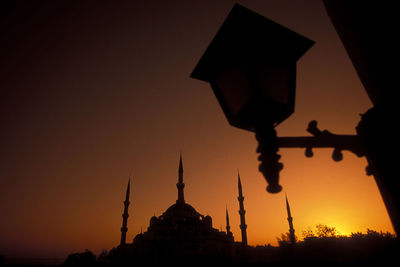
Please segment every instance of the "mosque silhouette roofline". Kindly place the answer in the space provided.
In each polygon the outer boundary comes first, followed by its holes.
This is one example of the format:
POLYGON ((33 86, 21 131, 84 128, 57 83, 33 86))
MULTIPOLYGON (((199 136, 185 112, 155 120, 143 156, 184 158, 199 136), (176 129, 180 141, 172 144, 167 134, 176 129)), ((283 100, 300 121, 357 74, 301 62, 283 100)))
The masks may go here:
MULTIPOLYGON (((145 261, 153 257, 157 254, 157 257, 167 257, 221 255, 231 257, 235 246, 241 244, 234 241, 233 235, 230 231, 229 220, 227 215, 227 219, 226 232, 212 227, 212 218, 208 215, 203 215, 197 211, 193 206, 185 202, 184 195, 183 171, 182 156, 180 154, 178 173, 178 181, 177 185, 178 196, 176 202, 169 207, 159 216, 154 215, 150 219, 149 225, 146 231, 142 231, 134 237, 132 243, 121 243, 118 250, 127 257, 134 257, 145 261)), ((129 191, 124 204, 123 226, 127 225, 127 221, 128 215, 125 211, 129 202, 129 191)), ((127 229, 126 227, 121 227, 121 235, 125 236, 127 229)))

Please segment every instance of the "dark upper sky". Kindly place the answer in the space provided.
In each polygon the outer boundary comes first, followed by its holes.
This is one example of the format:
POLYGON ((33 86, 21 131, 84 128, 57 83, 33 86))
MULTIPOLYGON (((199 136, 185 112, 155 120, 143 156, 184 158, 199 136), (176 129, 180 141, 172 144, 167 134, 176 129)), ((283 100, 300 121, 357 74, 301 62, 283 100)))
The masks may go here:
MULTIPOLYGON (((201 213, 214 217, 214 228, 224 224, 225 206, 232 212, 232 225, 238 225, 236 195, 236 174, 240 167, 244 190, 250 244, 272 243, 287 227, 282 194, 273 197, 265 192, 265 182, 257 169, 256 143, 252 134, 229 126, 209 86, 205 83, 189 78, 191 72, 236 1, 23 1, 7 5, 8 1, 1 3, 0 38, 0 118, 1 128, 0 211, 3 217, 0 223, 0 255, 64 255, 72 251, 87 248, 97 251, 103 248, 109 249, 117 243, 121 219, 123 194, 129 174, 133 175, 131 216, 128 226, 128 240, 148 225, 148 220, 153 214, 160 215, 176 198, 176 184, 179 150, 183 151, 186 187, 185 198, 201 213)), ((326 14, 321 1, 270 0, 266 1, 237 1, 247 7, 315 41, 315 45, 298 63, 296 113, 276 129, 280 135, 304 135, 308 121, 317 119, 323 128, 342 133, 355 133, 354 127, 371 104, 326 14)), ((343 163, 333 163, 328 150, 317 153, 313 159, 306 159, 301 151, 282 152, 285 168, 282 175, 282 185, 288 194, 299 236, 302 230, 317 223, 331 224, 344 233, 372 228, 392 231, 391 226, 372 177, 365 177, 365 160, 346 153, 343 163)), ((232 229, 233 233, 239 238, 238 229, 232 229)))

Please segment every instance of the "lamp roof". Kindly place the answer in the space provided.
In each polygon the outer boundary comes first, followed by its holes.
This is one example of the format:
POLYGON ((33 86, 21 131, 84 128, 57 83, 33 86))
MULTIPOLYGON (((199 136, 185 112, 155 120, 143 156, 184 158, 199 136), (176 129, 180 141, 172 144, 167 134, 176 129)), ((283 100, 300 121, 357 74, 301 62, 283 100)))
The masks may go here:
POLYGON ((279 60, 297 61, 315 42, 270 20, 265 17, 250 10, 236 3, 193 71, 190 77, 209 82, 211 82, 213 78, 221 69, 232 64, 244 64, 258 62, 265 62, 279 60))

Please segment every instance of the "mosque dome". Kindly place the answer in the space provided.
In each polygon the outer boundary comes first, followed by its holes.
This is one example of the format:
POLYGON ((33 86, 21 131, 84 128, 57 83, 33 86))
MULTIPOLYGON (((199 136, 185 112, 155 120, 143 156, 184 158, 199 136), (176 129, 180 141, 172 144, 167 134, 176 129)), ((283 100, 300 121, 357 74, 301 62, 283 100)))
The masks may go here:
POLYGON ((158 220, 156 216, 152 216, 154 217, 151 217, 150 222, 150 226, 155 224, 155 222, 156 224, 158 220))
POLYGON ((149 226, 146 232, 138 234, 134 239, 130 247, 135 255, 141 260, 146 261, 157 258, 162 260, 166 258, 175 260, 179 257, 184 256, 182 260, 188 257, 202 257, 206 255, 222 255, 222 257, 231 255, 234 244, 233 234, 220 231, 212 227, 212 219, 209 215, 205 216, 196 211, 194 207, 186 203, 184 197, 183 169, 182 156, 180 158, 178 173, 178 183, 176 184, 178 191, 178 199, 158 217, 154 216, 150 218, 149 226))
POLYGON ((172 205, 166 210, 162 216, 164 219, 175 218, 196 218, 196 219, 200 217, 200 214, 190 205, 186 203, 177 203, 172 205))

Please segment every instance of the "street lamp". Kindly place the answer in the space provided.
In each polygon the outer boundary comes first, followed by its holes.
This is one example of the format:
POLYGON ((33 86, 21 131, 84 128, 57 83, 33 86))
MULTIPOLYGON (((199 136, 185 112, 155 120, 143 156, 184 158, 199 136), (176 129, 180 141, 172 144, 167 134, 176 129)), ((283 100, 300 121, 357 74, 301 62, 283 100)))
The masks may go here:
POLYGON ((327 12, 374 106, 364 114, 356 128, 358 135, 337 135, 326 130, 322 131, 318 129, 316 121, 311 121, 306 130, 314 136, 302 137, 277 137, 274 127, 291 115, 294 111, 296 61, 312 46, 314 42, 287 29, 239 5, 235 5, 194 70, 191 77, 209 82, 230 124, 236 127, 255 132, 259 144, 257 149, 261 163, 259 168, 268 182, 267 191, 273 193, 281 191, 279 183, 279 171, 284 167, 279 161, 280 157, 277 153, 279 148, 305 148, 305 154, 308 158, 313 156, 312 148, 334 148, 332 158, 336 161, 343 160, 342 150, 348 150, 359 157, 365 156, 368 162, 366 170, 368 175, 373 175, 378 186, 397 235, 400 236, 400 187, 398 181, 398 157, 392 153, 397 153, 398 135, 397 119, 400 115, 397 98, 398 78, 397 69, 392 67, 398 52, 395 18, 397 14, 395 6, 386 4, 378 5, 370 3, 346 1, 324 0, 327 12), (385 14, 385 19, 371 20, 376 14, 385 14))
POLYGON ((302 137, 277 137, 274 127, 291 115, 294 111, 296 61, 312 46, 314 42, 239 5, 235 5, 194 70, 190 77, 209 82, 230 124, 236 127, 255 132, 259 145, 257 149, 261 163, 259 168, 268 182, 267 191, 273 193, 281 191, 279 183, 279 172, 283 166, 279 161, 280 157, 277 153, 279 148, 305 148, 305 154, 308 158, 313 156, 312 148, 333 148, 332 158, 336 161, 343 160, 342 150, 348 150, 359 157, 365 156, 368 162, 366 170, 368 175, 373 175, 380 191, 397 235, 400 236, 400 190, 398 175, 398 156, 392 152, 398 153, 398 119, 400 115, 398 104, 398 80, 397 69, 392 67, 399 52, 396 31, 396 6, 387 4, 365 3, 346 1, 324 0, 327 12, 374 106, 364 114, 356 128, 358 135, 337 135, 326 130, 322 131, 318 129, 316 121, 311 121, 306 130, 314 136, 302 137), (385 19, 371 20, 376 14, 385 14, 385 19))
POLYGON ((276 193, 282 191, 279 182, 279 173, 283 166, 279 161, 278 148, 278 141, 274 127, 286 119, 294 112, 296 78, 296 62, 314 43, 314 42, 236 3, 233 8, 193 71, 190 77, 209 82, 228 121, 233 126, 255 132, 259 144, 257 150, 261 154, 258 158, 261 162, 259 168, 268 182, 267 191, 271 193, 276 193))

